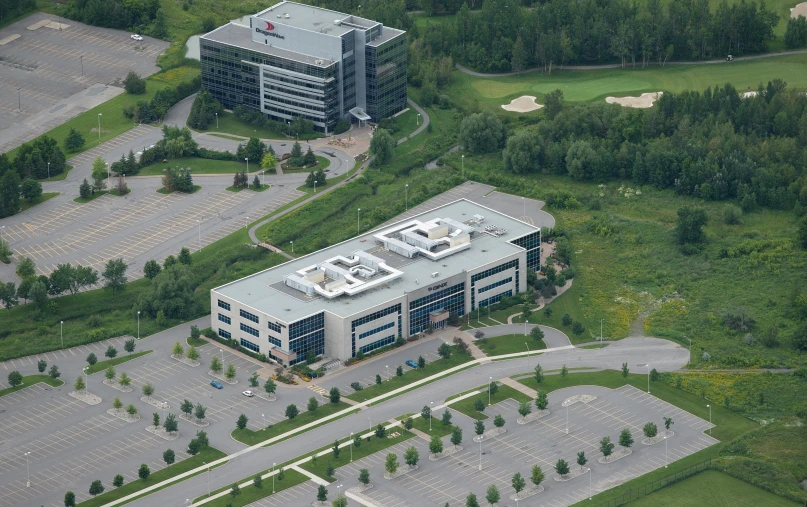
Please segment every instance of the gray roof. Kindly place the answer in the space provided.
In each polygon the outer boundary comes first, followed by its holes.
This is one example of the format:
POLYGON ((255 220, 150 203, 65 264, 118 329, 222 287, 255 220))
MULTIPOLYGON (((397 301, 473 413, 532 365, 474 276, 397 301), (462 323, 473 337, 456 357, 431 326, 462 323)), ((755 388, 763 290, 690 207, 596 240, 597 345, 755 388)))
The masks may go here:
POLYGON ((277 25, 284 25, 310 31, 325 33, 336 36, 341 36, 357 27, 355 25, 368 29, 378 23, 372 21, 336 11, 308 5, 285 1, 275 5, 255 15, 277 25), (340 24, 334 22, 339 20, 340 24))
POLYGON ((538 230, 533 226, 470 201, 462 199, 406 219, 426 221, 436 218, 450 218, 462 222, 478 214, 485 216, 485 222, 479 226, 469 249, 462 251, 436 262, 421 256, 409 260, 395 253, 380 250, 370 232, 338 244, 213 289, 216 292, 288 323, 324 310, 342 317, 347 317, 428 285, 433 282, 488 264, 523 249, 508 242, 513 239, 538 230), (386 285, 375 288, 354 296, 342 296, 329 300, 323 297, 306 297, 303 293, 283 285, 284 276, 337 255, 349 256, 357 250, 364 250, 385 260, 391 266, 404 272, 403 276, 386 285), (480 233, 488 224, 507 230, 507 234, 498 238, 480 233), (430 276, 435 272, 440 274, 435 280, 430 276))
POLYGON ((370 46, 376 47, 402 34, 404 34, 407 32, 393 28, 385 26, 382 30, 381 35, 377 37, 371 41, 366 44, 370 46))

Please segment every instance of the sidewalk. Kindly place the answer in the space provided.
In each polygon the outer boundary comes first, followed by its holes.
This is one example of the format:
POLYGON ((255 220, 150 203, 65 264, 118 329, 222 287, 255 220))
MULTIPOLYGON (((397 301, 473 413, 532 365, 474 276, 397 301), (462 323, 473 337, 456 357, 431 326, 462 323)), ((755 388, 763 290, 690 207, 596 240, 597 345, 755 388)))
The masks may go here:
POLYGON ((520 392, 528 396, 533 399, 537 397, 537 391, 536 391, 513 379, 509 377, 504 377, 500 379, 501 383, 515 389, 520 392))

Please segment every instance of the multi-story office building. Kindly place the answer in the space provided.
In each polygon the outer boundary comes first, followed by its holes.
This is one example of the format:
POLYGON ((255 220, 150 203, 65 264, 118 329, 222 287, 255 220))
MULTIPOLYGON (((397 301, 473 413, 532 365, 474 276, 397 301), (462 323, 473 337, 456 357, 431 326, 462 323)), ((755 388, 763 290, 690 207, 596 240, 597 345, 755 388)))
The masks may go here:
POLYGON ((309 352, 343 360, 393 343, 398 336, 407 337, 432 328, 444 326, 451 314, 462 316, 525 290, 527 286, 527 271, 540 269, 540 229, 467 200, 460 200, 211 290, 212 327, 222 337, 236 339, 242 346, 288 365, 304 360, 309 352))
POLYGON ((240 105, 265 113, 272 120, 287 122, 298 117, 312 121, 317 130, 327 133, 341 117, 355 122, 378 121, 402 110, 406 107, 406 33, 367 19, 317 7, 284 1, 248 18, 231 22, 200 37, 200 48, 202 86, 228 110, 240 105))

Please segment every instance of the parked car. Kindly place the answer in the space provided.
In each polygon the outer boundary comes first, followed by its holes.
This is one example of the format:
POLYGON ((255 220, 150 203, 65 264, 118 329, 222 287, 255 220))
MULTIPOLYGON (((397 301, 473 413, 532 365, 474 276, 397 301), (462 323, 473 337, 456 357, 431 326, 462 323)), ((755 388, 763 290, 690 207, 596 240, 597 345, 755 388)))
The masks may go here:
POLYGON ((223 384, 217 380, 214 380, 210 382, 210 385, 214 387, 214 388, 221 389, 223 388, 223 384))
POLYGON ((733 55, 728 55, 726 59, 726 61, 733 61, 733 55))
POLYGON ((418 366, 416 362, 410 359, 404 363, 412 368, 417 368, 418 366))
POLYGON ((143 37, 141 35, 137 34, 133 34, 130 36, 132 40, 139 41, 143 41, 143 37))
POLYGON ((242 394, 248 397, 253 397, 253 392, 250 390, 246 390, 245 392, 244 390, 242 394))

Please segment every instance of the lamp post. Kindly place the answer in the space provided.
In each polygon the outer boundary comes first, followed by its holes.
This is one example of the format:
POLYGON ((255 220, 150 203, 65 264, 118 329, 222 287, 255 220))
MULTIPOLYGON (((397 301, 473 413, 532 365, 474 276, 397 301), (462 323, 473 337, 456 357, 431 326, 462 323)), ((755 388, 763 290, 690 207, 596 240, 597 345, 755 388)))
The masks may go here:
POLYGON ((479 444, 479 471, 483 470, 482 469, 482 440, 480 437, 479 444))
POLYGON ((357 235, 360 234, 360 214, 361 208, 358 208, 357 213, 357 235))
POLYGON ((83 372, 85 376, 85 392, 88 393, 89 393, 88 384, 88 379, 87 370, 89 367, 90 366, 86 366, 83 368, 83 372))
POLYGON ((6 226, 0 226, 0 240, 2 240, 2 230, 5 229, 6 226))
POLYGON ((464 180, 464 154, 461 155, 462 173, 462 177, 464 180))
POLYGON ((110 188, 111 188, 111 174, 108 162, 105 162, 106 168, 107 168, 108 176, 107 186, 110 188))
POLYGON ((275 484, 274 486, 275 479, 275 475, 273 472, 274 466, 276 466, 276 463, 273 463, 272 468, 272 489, 273 495, 275 492, 275 484))
MULTIPOLYGON (((709 404, 707 404, 707 408, 709 408, 709 421, 710 423, 709 434, 711 437, 711 432, 712 416, 711 405, 709 404)), ((665 434, 666 436, 666 433, 665 434)))
POLYGON ((408 184, 406 184, 405 187, 405 209, 408 210, 408 184))
POLYGON ((29 460, 28 455, 29 457, 30 452, 27 452, 24 454, 26 458, 26 468, 27 478, 26 487, 30 487, 30 479, 29 464, 29 460))
POLYGON ((314 193, 316 193, 316 188, 317 180, 314 180, 313 183, 314 193))
POLYGON ((137 325, 138 333, 137 338, 139 341, 140 337, 140 311, 138 311, 137 314, 137 325))
POLYGON ((352 455, 353 439, 353 432, 351 432, 350 435, 351 439, 349 444, 350 452, 350 460, 352 463, 353 459, 352 455))
POLYGON ((63 321, 60 321, 60 330, 61 344, 61 348, 64 349, 63 332, 63 321))
POLYGON ((524 326, 524 336, 527 336, 527 329, 528 319, 525 319, 524 326))
POLYGON ((569 431, 568 424, 568 405, 564 408, 566 408, 566 427, 565 432, 568 436, 569 431))
POLYGON ((265 418, 265 414, 262 414, 263 427, 266 428, 265 418))
POLYGON ((688 367, 691 361, 691 339, 687 336, 683 336, 688 339, 689 343, 689 356, 687 364, 688 367))
POLYGON ((649 395, 650 393, 650 367, 649 363, 646 364, 647 372, 647 379, 648 387, 647 391, 649 395))
POLYGON ((529 371, 529 356, 530 350, 527 342, 524 342, 527 349, 527 357, 526 355, 527 361, 527 368, 529 371))
POLYGON ((421 114, 419 113, 417 113, 416 120, 416 126, 419 126, 419 121, 421 114))
POLYGON ((590 480, 589 487, 589 500, 592 500, 592 479, 591 472, 592 470, 590 466, 588 469, 588 471, 590 480))
MULTIPOLYGON (((207 479, 208 493, 207 495, 209 498, 210 494, 210 487, 209 476, 210 468, 208 465, 207 470, 207 475, 206 473, 207 479)), ((203 462, 203 465, 207 465, 206 462, 203 462)))
POLYGON ((218 131, 219 125, 218 118, 218 114, 216 111, 215 115, 216 119, 216 127, 218 131))
POLYGON ((245 229, 247 228, 248 222, 249 217, 247 216, 245 216, 245 229))
POLYGON ((489 377, 489 401, 488 406, 492 405, 491 404, 491 393, 492 377, 489 377))
POLYGON ((526 218, 526 202, 524 197, 522 196, 523 211, 523 215, 522 216, 526 218))
POLYGON ((431 433, 432 429, 432 416, 433 418, 432 410, 433 402, 430 402, 429 421, 429 430, 431 433))
POLYGON ((387 374, 388 378, 388 382, 391 379, 389 371, 389 367, 390 366, 386 365, 387 374))
POLYGON ((18 111, 21 111, 21 97, 20 92, 21 88, 19 87, 17 88, 18 94, 18 111))
POLYGON ((202 248, 201 243, 201 220, 199 219, 197 219, 198 229, 198 236, 199 250, 197 251, 201 251, 202 248))
POLYGON ((245 157, 247 173, 247 185, 249 185, 249 161, 248 157, 245 157))
POLYGON ((666 431, 664 436, 665 446, 665 468, 669 467, 668 466, 668 448, 666 431))
POLYGON ((80 56, 81 70, 81 75, 83 78, 83 55, 80 56))
POLYGON ((290 241, 292 254, 294 253, 293 241, 294 240, 290 241))
POLYGON ((603 337, 603 318, 601 318, 601 325, 600 340, 602 343, 603 337))
POLYGON ((98 139, 100 140, 101 129, 100 125, 100 121, 102 114, 103 113, 98 113, 98 139))
POLYGON ((49 172, 50 165, 50 161, 49 163, 48 161, 47 166, 48 179, 50 179, 50 170, 49 172))

